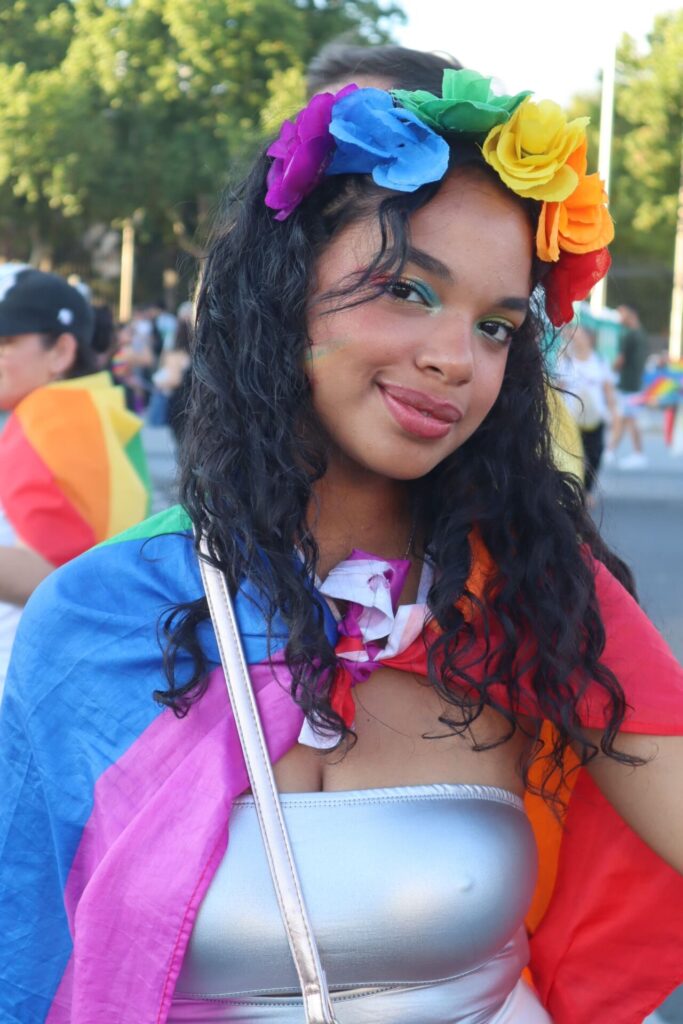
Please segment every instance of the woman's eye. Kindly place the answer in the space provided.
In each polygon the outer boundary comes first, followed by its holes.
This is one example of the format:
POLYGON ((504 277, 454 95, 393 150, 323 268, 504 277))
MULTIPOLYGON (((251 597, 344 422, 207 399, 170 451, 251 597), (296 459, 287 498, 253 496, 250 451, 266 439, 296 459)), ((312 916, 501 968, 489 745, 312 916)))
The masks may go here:
POLYGON ((431 288, 422 282, 409 279, 393 279, 386 282, 384 286, 386 292, 399 301, 423 305, 429 308, 437 308, 440 304, 438 298, 431 288))
POLYGON ((514 325, 507 321, 491 319, 480 321, 478 325, 480 332, 493 341, 500 345, 506 345, 510 343, 514 334, 516 329, 514 325))

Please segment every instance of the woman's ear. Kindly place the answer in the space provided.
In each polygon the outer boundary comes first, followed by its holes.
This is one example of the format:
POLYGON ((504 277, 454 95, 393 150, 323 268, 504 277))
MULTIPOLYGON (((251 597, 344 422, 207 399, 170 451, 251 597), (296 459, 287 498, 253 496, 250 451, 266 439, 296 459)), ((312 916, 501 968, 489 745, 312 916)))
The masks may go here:
POLYGON ((55 379, 59 379, 68 375, 76 360, 78 348, 78 342, 74 335, 68 332, 64 332, 59 336, 54 344, 49 350, 51 370, 55 379))

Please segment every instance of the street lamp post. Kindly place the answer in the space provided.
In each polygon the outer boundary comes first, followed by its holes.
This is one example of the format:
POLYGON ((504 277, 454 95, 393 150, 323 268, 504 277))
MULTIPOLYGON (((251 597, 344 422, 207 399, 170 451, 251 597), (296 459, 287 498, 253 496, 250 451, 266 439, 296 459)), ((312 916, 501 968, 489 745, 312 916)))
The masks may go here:
POLYGON ((121 245, 121 263, 119 309, 119 319, 123 324, 130 320, 132 315, 134 270, 135 234, 133 218, 128 218, 123 222, 121 245))
POLYGON ((673 280, 669 338, 669 355, 672 360, 680 360, 683 354, 683 140, 682 138, 680 179, 678 198, 677 227, 675 244, 673 280))
MULTIPOLYGON (((616 38, 610 44, 608 55, 603 67, 599 135, 598 172, 609 194, 609 188, 611 169, 611 158, 613 125, 616 55, 616 38)), ((591 293, 590 302, 591 313, 597 318, 606 304, 606 286, 607 278, 605 275, 594 287, 591 293)))

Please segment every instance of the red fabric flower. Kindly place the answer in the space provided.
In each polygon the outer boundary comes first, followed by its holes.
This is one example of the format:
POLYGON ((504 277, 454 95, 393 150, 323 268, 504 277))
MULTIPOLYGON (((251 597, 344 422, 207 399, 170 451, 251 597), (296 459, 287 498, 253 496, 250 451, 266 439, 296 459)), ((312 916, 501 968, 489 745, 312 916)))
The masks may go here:
POLYGON ((563 251, 558 262, 554 263, 543 282, 546 295, 546 308, 549 319, 555 327, 561 327, 572 319, 574 314, 573 303, 585 299, 595 284, 606 275, 611 264, 611 258, 607 247, 590 252, 579 254, 563 251))

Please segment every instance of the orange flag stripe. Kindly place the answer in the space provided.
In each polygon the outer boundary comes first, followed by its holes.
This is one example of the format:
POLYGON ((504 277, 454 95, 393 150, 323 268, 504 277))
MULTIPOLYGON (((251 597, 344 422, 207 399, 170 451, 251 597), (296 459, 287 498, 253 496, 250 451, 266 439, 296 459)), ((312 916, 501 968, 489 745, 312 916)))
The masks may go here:
POLYGON ((24 400, 16 412, 27 440, 52 473, 58 486, 68 500, 91 527, 97 541, 107 538, 109 522, 110 488, 110 467, 101 418, 90 394, 79 390, 45 388, 35 392, 24 400))

